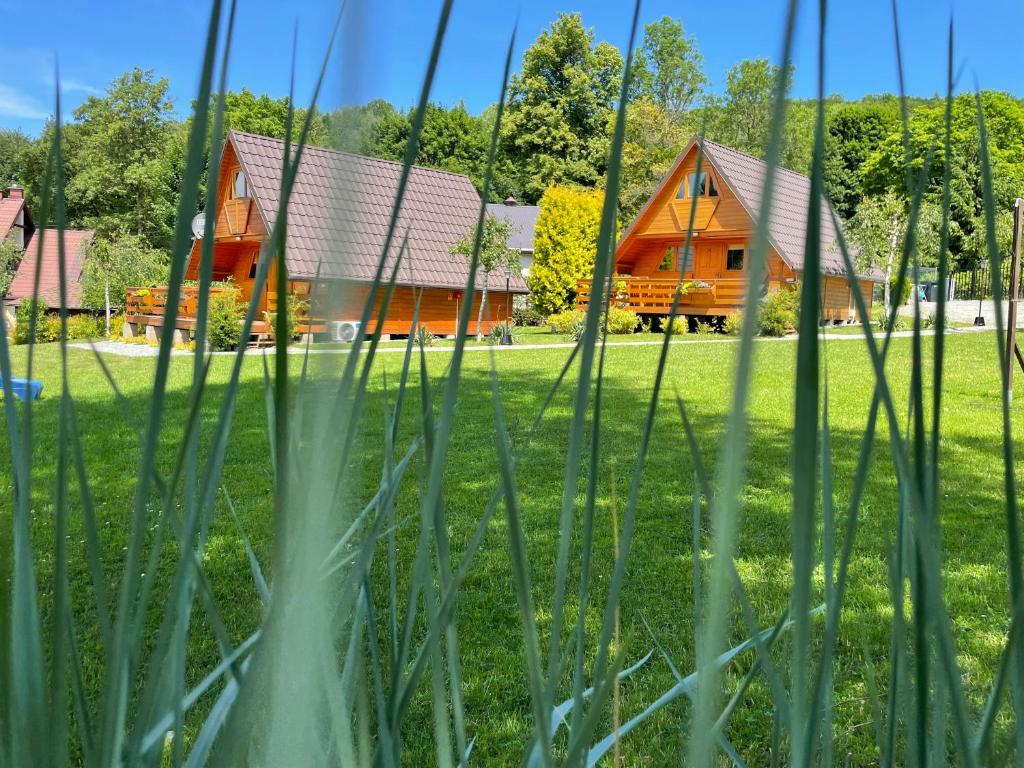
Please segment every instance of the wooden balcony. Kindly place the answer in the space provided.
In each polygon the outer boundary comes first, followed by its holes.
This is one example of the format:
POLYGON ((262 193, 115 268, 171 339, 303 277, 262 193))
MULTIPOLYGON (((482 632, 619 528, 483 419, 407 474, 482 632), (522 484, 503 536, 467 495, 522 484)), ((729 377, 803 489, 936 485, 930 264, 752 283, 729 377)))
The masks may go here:
MULTIPOLYGON (((677 293, 681 291, 677 313, 683 315, 725 315, 741 310, 746 282, 745 278, 717 279, 699 279, 649 278, 617 276, 613 280, 615 291, 613 301, 619 306, 637 313, 666 315, 670 313, 677 293)), ((577 305, 582 308, 586 307, 590 296, 590 281, 580 281, 577 290, 577 305)))

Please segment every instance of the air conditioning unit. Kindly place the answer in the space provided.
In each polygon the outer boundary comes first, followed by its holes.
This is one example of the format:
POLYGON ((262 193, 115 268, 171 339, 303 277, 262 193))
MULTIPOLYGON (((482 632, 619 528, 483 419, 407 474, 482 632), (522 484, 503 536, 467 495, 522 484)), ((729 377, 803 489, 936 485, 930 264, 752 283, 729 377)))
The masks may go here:
POLYGON ((350 343, 354 341, 360 332, 361 327, 361 323, 357 321, 335 321, 332 325, 332 339, 335 341, 350 343))

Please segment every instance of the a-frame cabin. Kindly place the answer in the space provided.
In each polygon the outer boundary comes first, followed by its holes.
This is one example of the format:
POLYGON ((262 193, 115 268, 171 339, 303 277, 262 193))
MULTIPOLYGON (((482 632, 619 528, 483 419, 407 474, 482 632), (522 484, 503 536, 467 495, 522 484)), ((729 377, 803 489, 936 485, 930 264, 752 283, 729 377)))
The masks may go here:
MULTIPOLYGON (((715 143, 695 138, 687 145, 620 241, 614 256, 618 303, 640 314, 653 316, 669 314, 679 283, 688 285, 677 314, 692 316, 725 316, 741 310, 747 279, 749 245, 761 210, 761 198, 767 166, 762 160, 715 143), (693 229, 689 251, 684 247, 692 211, 693 229), (703 153, 697 174, 698 155, 702 146, 703 153)), ((810 194, 810 178, 778 167, 768 225, 769 248, 767 291, 775 291, 801 279, 810 194)), ((838 246, 830 205, 822 198, 821 250, 822 320, 833 322, 854 322, 858 317, 838 246)), ((865 299, 870 307, 873 284, 882 278, 878 273, 859 275, 865 299)), ((587 288, 581 288, 580 302, 587 301, 587 288)))

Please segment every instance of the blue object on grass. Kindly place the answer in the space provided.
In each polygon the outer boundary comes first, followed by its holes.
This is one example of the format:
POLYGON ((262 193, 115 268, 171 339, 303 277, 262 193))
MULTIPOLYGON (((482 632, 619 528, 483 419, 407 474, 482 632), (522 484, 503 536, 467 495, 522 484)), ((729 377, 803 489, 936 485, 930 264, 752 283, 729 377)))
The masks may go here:
POLYGON ((39 399, 43 388, 43 382, 36 380, 31 380, 20 378, 11 378, 10 383, 12 392, 16 398, 23 401, 27 399, 34 400, 39 399))

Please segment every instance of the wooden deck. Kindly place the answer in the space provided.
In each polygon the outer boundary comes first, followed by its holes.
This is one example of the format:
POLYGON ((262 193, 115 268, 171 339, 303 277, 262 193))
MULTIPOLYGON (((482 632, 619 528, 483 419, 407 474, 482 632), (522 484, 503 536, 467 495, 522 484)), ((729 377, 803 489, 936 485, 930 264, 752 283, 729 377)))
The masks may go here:
MULTIPOLYGON (((742 278, 701 280, 617 277, 613 279, 617 291, 612 300, 619 306, 640 314, 652 314, 665 315, 670 314, 677 291, 683 288, 676 314, 685 315, 726 315, 741 310, 746 281, 742 278)), ((582 281, 577 287, 577 305, 583 309, 587 306, 590 296, 590 281, 582 281)))

